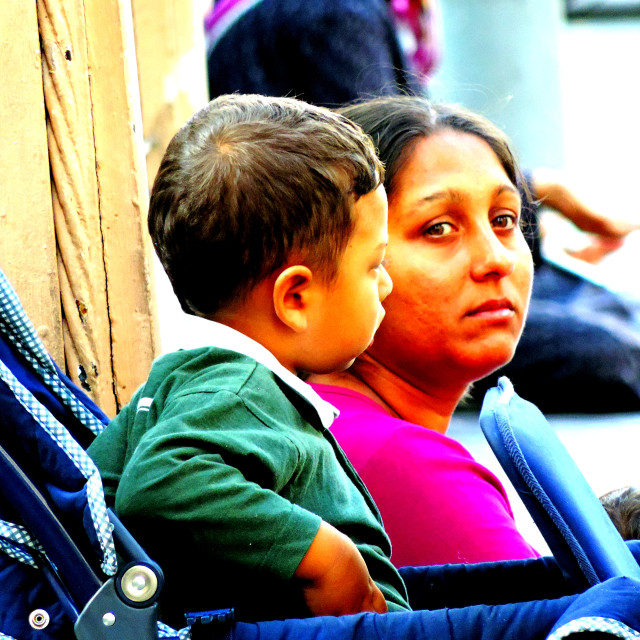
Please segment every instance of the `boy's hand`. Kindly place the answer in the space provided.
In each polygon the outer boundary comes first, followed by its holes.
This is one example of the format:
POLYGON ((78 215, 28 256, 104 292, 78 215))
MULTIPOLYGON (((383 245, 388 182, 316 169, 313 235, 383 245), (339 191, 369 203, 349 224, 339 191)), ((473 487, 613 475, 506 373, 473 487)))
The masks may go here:
POLYGON ((355 545, 349 538, 327 523, 323 521, 316 536, 297 569, 295 575, 303 584, 302 589, 305 602, 313 615, 341 615, 357 613, 366 611, 382 613, 387 612, 387 604, 381 592, 371 578, 363 558, 355 545))

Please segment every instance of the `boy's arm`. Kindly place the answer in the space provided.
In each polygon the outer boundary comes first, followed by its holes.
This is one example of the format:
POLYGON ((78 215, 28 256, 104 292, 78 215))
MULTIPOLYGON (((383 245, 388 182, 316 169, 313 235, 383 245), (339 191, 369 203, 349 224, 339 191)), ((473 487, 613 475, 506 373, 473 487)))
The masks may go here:
MULTIPOLYGON (((182 543, 208 567, 234 567, 234 574, 257 575, 263 585, 273 583, 274 591, 264 595, 268 601, 277 601, 277 590, 288 581, 296 582, 302 597, 290 605, 292 615, 299 616, 299 601, 306 601, 306 608, 315 614, 376 610, 386 605, 369 575, 363 559, 351 540, 323 522, 319 516, 303 508, 277 492, 299 468, 299 450, 278 431, 264 428, 264 424, 248 412, 243 400, 228 392, 180 397, 164 408, 162 419, 137 443, 120 480, 115 511, 145 544, 156 538, 160 523, 179 524, 182 543)), ((251 606, 246 593, 224 594, 229 599, 236 598, 245 609, 251 606)), ((157 559, 162 565, 162 551, 156 549, 157 559)))
POLYGON ((313 615, 342 615, 368 611, 383 613, 387 612, 387 604, 381 592, 371 578, 363 558, 352 540, 329 524, 322 521, 319 530, 295 572, 295 577, 302 582, 302 592, 306 604, 313 615))

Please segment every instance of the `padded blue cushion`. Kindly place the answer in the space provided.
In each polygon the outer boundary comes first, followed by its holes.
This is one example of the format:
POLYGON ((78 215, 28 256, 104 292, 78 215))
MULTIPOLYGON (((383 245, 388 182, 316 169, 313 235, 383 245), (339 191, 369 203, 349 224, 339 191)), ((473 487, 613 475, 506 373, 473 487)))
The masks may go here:
POLYGON ((543 415, 536 406, 520 398, 507 378, 503 377, 498 380, 498 386, 489 390, 485 397, 480 416, 481 427, 495 455, 523 501, 563 570, 577 586, 592 585, 617 576, 640 578, 640 568, 578 467, 543 415))

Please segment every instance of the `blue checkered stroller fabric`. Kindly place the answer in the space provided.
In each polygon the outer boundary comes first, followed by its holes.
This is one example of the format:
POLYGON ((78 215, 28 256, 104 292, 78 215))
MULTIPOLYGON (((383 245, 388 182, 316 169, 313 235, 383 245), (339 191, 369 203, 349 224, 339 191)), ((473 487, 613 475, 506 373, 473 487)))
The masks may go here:
MULTIPOLYGON (((99 473, 84 449, 109 421, 98 407, 65 376, 49 355, 4 274, 0 273, 0 425, 2 431, 1 446, 6 454, 37 481, 38 490, 42 492, 42 503, 61 514, 62 526, 70 536, 82 541, 81 549, 102 581, 116 574, 118 566, 111 525, 105 503, 99 473)), ((64 560, 50 558, 41 541, 23 524, 24 516, 14 505, 17 490, 3 472, 2 483, 5 494, 0 501, 0 638, 26 638, 73 637, 71 627, 78 613, 77 608, 94 594, 90 593, 79 601, 70 594, 55 593, 55 589, 64 590, 57 579, 43 580, 43 571, 53 578, 64 560)), ((161 624, 159 637, 178 637, 179 633, 161 624)))
MULTIPOLYGON (((162 573, 105 506, 100 476, 84 449, 107 424, 107 418, 83 392, 76 388, 51 360, 4 275, 0 271, 0 640, 106 640, 195 639, 278 640, 350 640, 427 638, 434 640, 509 638, 558 640, 572 633, 604 632, 614 637, 640 640, 640 582, 625 576, 607 580, 579 593, 552 557, 515 562, 407 568, 401 570, 414 611, 258 622, 234 621, 232 610, 199 612, 185 617, 188 626, 178 631, 158 622, 155 596, 161 591, 162 573)), ((640 557, 639 546, 631 549, 636 558, 640 557)))

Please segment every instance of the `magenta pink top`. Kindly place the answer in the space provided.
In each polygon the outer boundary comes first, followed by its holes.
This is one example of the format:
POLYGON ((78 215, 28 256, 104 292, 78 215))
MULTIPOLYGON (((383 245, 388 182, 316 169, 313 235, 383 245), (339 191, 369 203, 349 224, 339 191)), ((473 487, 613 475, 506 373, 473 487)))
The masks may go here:
POLYGON ((397 567, 453 563, 470 563, 538 557, 538 553, 525 540, 517 529, 505 489, 494 474, 476 461, 460 443, 442 434, 388 415, 382 407, 362 394, 341 387, 313 384, 313 388, 326 400, 341 411, 331 430, 369 490, 381 513, 385 528, 392 542, 392 561, 397 567))

